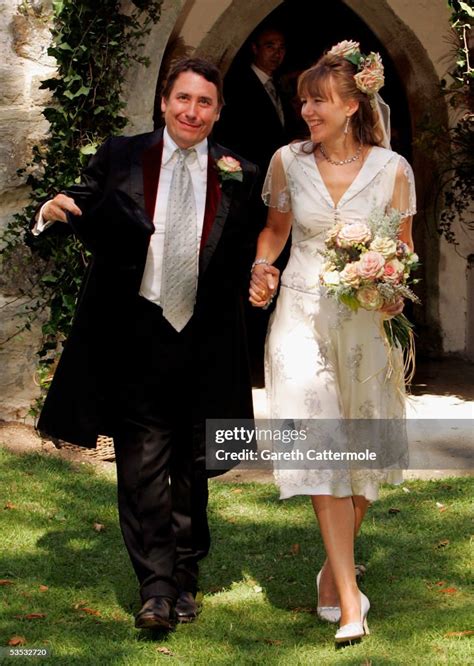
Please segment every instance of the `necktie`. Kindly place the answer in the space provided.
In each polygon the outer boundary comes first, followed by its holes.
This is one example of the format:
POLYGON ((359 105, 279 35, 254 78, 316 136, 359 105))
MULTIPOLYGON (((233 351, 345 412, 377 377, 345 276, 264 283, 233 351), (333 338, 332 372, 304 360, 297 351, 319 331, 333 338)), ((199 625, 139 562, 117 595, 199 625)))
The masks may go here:
POLYGON ((186 162, 189 162, 196 157, 194 149, 184 150, 178 148, 175 152, 176 158, 176 163, 173 170, 167 208, 164 245, 161 303, 164 317, 179 332, 183 329, 193 314, 196 296, 197 280, 197 229, 195 200, 191 176, 186 162))
POLYGON ((284 125, 284 115, 281 100, 276 89, 274 82, 270 77, 264 85, 266 90, 271 98, 277 112, 279 118, 282 125, 284 125))

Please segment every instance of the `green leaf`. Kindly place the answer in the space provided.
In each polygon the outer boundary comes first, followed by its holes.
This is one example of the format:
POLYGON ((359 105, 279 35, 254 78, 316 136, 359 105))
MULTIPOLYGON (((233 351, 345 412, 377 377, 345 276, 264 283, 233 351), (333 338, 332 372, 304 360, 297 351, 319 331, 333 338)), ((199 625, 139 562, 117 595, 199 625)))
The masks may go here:
POLYGON ((357 66, 359 66, 360 60, 362 59, 362 55, 359 53, 355 54, 344 56, 344 58, 353 64, 357 66))
POLYGON ((47 275, 42 277, 42 282, 48 284, 53 284, 57 282, 57 277, 56 277, 53 275, 47 275))
POLYGON ((76 73, 72 73, 62 79, 66 83, 71 83, 77 80, 83 81, 80 75, 76 73))
POLYGON ((75 93, 75 97, 83 95, 88 95, 90 91, 90 87, 85 86, 81 86, 77 92, 75 93))
POLYGON ((466 3, 460 0, 459 5, 460 3, 461 8, 472 18, 474 18, 474 9, 471 7, 466 3))
POLYGON ((339 298, 341 302, 351 309, 351 310, 356 311, 359 309, 359 303, 357 299, 353 295, 349 294, 341 294, 339 298))
POLYGON ((72 47, 68 44, 63 42, 59 44, 58 43, 57 48, 62 50, 65 51, 73 51, 72 47))
POLYGON ((93 143, 82 147, 79 152, 83 155, 94 155, 97 151, 97 144, 93 143))
POLYGON ((59 16, 63 10, 64 6, 64 0, 53 0, 53 9, 55 16, 59 16))

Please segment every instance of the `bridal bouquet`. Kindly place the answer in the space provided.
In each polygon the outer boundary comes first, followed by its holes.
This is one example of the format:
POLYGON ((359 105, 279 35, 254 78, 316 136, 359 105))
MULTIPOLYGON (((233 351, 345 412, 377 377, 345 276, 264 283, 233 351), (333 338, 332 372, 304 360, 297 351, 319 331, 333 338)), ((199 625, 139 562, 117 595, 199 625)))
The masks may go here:
MULTIPOLYGON (((320 283, 327 289, 327 293, 356 312, 359 307, 368 310, 376 311, 399 297, 418 303, 419 299, 410 287, 419 280, 411 279, 411 273, 418 267, 419 261, 418 256, 403 242, 398 239, 398 235, 401 219, 399 212, 394 210, 388 214, 376 209, 372 213, 366 223, 337 224, 329 230, 325 242, 325 250, 320 251, 325 261, 320 277, 320 283)), ((412 330, 413 326, 402 313, 384 321, 384 328, 391 347, 399 343, 403 350, 412 345, 412 330)))

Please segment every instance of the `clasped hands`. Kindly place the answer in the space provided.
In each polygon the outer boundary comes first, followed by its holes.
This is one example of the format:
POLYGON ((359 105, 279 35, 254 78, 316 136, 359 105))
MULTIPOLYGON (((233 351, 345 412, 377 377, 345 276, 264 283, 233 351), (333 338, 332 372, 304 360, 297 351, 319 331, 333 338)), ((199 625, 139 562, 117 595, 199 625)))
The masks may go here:
POLYGON ((280 272, 277 268, 268 264, 262 263, 254 266, 251 275, 249 294, 249 300, 253 306, 263 308, 269 305, 277 290, 280 272))

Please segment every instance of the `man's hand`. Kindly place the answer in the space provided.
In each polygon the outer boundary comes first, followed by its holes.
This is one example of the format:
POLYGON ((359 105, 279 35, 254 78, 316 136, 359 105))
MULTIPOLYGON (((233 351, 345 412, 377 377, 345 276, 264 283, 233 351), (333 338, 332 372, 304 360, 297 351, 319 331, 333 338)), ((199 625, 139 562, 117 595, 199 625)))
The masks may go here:
POLYGON ((82 215, 82 210, 77 206, 72 198, 60 193, 57 195, 50 201, 45 204, 42 210, 43 219, 45 222, 54 221, 59 221, 67 223, 66 212, 70 212, 74 215, 78 216, 82 215))
POLYGON ((252 272, 249 293, 249 299, 252 305, 256 307, 265 307, 274 295, 277 290, 280 272, 276 267, 265 264, 259 264, 254 267, 252 272))
POLYGON ((404 302, 403 298, 399 296, 393 301, 383 306, 380 311, 381 311, 385 319, 391 318, 396 316, 402 312, 404 307, 404 302))

